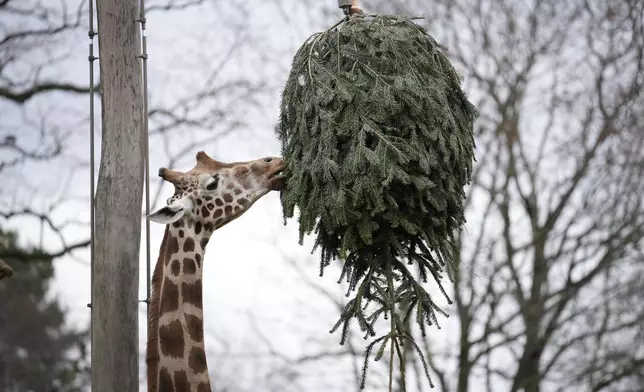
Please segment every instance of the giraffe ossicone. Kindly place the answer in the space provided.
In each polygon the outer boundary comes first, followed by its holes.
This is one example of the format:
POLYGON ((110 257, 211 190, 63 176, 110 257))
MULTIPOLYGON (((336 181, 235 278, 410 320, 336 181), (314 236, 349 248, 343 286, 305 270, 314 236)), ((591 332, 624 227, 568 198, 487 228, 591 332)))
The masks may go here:
POLYGON ((211 158, 202 151, 196 154, 196 166, 188 172, 182 172, 163 168, 159 169, 159 176, 174 185, 174 195, 167 200, 167 205, 148 215, 149 220, 167 225, 152 279, 152 293, 148 316, 148 339, 146 353, 148 392, 211 392, 205 352, 203 328, 202 275, 205 248, 213 232, 240 216, 262 197, 271 191, 280 191, 286 182, 282 172, 286 166, 282 158, 268 157, 246 162, 222 163, 211 158))

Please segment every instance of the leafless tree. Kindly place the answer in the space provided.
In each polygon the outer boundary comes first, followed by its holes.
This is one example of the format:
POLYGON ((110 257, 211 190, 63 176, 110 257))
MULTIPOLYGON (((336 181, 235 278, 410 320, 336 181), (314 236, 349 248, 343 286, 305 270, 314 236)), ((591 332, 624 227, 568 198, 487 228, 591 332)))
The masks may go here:
MULTIPOLYGON (((465 77, 465 87, 482 113, 476 125, 477 157, 475 178, 468 192, 468 226, 459 236, 461 267, 456 275, 453 290, 454 306, 444 308, 456 318, 443 321, 453 332, 447 342, 438 341, 432 333, 423 342, 433 377, 441 391, 637 391, 644 381, 644 344, 632 344, 644 338, 644 308, 641 300, 644 289, 644 208, 642 196, 644 189, 644 113, 640 109, 644 103, 644 2, 640 0, 618 2, 531 0, 472 1, 458 0, 378 1, 362 2, 366 11, 424 15, 428 31, 448 48, 448 54, 465 77)), ((333 4, 308 1, 297 12, 308 6, 311 15, 325 22, 312 28, 312 33, 340 18, 333 4)), ((417 356, 409 353, 407 370, 419 379, 422 374, 417 356)), ((409 382, 411 390, 429 390, 428 384, 409 382)), ((284 6, 284 19, 292 18, 293 8, 284 6)))
POLYGON ((454 296, 459 329, 455 345, 436 350, 435 342, 426 342, 431 365, 443 391, 498 390, 535 392, 545 390, 634 391, 642 387, 644 346, 632 344, 644 334, 644 309, 638 300, 644 288, 642 251, 644 222, 642 169, 644 162, 641 106, 644 101, 643 85, 644 57, 644 1, 615 2, 572 1, 564 3, 544 0, 524 1, 471 1, 391 2, 388 9, 409 14, 426 13, 428 29, 444 43, 468 82, 467 86, 482 114, 477 124, 477 162, 475 179, 469 191, 469 225, 460 236, 461 268, 455 279, 454 296))
MULTIPOLYGON (((445 321, 453 332, 445 343, 430 336, 423 341, 435 382, 441 391, 636 391, 644 382, 644 346, 632 343, 644 339, 642 232, 644 223, 642 170, 644 166, 643 106, 644 44, 643 1, 469 0, 363 1, 366 11, 424 14, 429 32, 448 47, 448 53, 465 77, 467 90, 482 113, 477 123, 477 170, 469 195, 468 227, 460 236, 461 266, 454 283, 454 306, 444 308, 455 316, 445 321)), ((0 0, 0 176, 0 225, 26 219, 38 222, 44 233, 55 233, 56 242, 43 241, 51 256, 60 256, 87 247, 87 237, 69 239, 69 231, 87 226, 86 220, 61 215, 62 208, 87 208, 86 193, 69 192, 70 185, 87 174, 87 157, 72 146, 87 140, 86 82, 64 72, 74 35, 86 29, 86 1, 0 0), (56 182, 45 190, 34 173, 51 171, 58 168, 56 182)), ((234 25, 218 24, 218 42, 210 53, 185 50, 180 68, 200 71, 172 75, 167 87, 159 75, 150 96, 150 144, 162 153, 152 162, 175 167, 198 146, 209 145, 243 129, 246 108, 260 106, 265 93, 278 91, 265 77, 230 72, 250 50, 258 50, 257 36, 241 17, 234 25)), ((307 385, 303 379, 325 366, 341 366, 348 373, 336 372, 347 390, 357 390, 364 341, 357 334, 344 346, 338 346, 334 335, 296 337, 314 342, 311 350, 299 357, 288 356, 259 330, 256 335, 267 361, 261 365, 273 379, 259 378, 249 384, 275 390, 307 385)), ((341 15, 334 1, 274 2, 282 7, 282 19, 304 35, 332 25, 341 15)), ((321 286, 314 274, 298 262, 292 270, 309 289, 303 308, 325 304, 331 325, 344 300, 341 286, 337 291, 321 286)), ((155 12, 183 12, 194 6, 225 7, 200 0, 160 0, 147 2, 153 24, 155 12)), ((212 338, 218 342, 217 354, 259 365, 257 351, 225 350, 225 339, 212 338)), ((422 374, 418 358, 410 353, 407 369, 411 376, 422 374)), ((222 374, 219 390, 244 390, 222 374)), ((234 1, 235 15, 245 16, 249 2, 234 1)), ((372 390, 381 381, 379 364, 372 364, 372 390)), ((430 390, 421 377, 409 389, 430 390)), ((155 183, 153 203, 160 203, 161 183, 155 183)), ((208 32, 193 39, 204 40, 208 32)))
MULTIPOLYGON (((21 169, 35 165, 55 164, 64 155, 66 142, 70 140, 71 132, 52 118, 59 114, 31 105, 42 97, 63 94, 75 96, 89 92, 86 84, 59 77, 56 66, 64 66, 64 61, 70 54, 70 46, 63 45, 72 41, 74 32, 80 29, 84 19, 83 2, 24 1, 6 0, 0 2, 0 104, 3 120, 0 129, 0 173, 3 177, 4 186, 0 189, 0 217, 7 221, 24 218, 40 221, 42 229, 47 226, 56 234, 61 234, 67 223, 54 222, 50 217, 59 206, 61 200, 53 200, 44 208, 34 207, 35 182, 21 180, 21 169)), ((62 249, 53 251, 52 255, 62 255, 87 244, 87 240, 68 245, 63 243, 62 249)), ((59 183, 69 185, 68 181, 59 177, 59 183)), ((77 163, 73 161, 69 181, 77 163)))
MULTIPOLYGON (((89 245, 88 146, 88 104, 89 84, 86 78, 87 50, 88 5, 88 0, 0 0, 0 178, 0 227, 12 228, 21 232, 20 240, 33 244, 43 259, 71 258, 88 265, 85 251, 89 245)), ((245 2, 235 0, 224 4, 195 0, 147 0, 150 95, 150 141, 152 174, 155 166, 176 167, 186 157, 193 159, 195 151, 212 148, 223 138, 236 134, 246 138, 254 135, 246 129, 253 110, 259 111, 267 95, 269 82, 262 72, 238 72, 251 51, 256 59, 266 50, 244 16, 245 2), (193 31, 180 38, 180 46, 171 52, 172 41, 165 48, 156 36, 150 35, 150 27, 172 14, 179 21, 187 19, 184 13, 194 16, 196 7, 216 20, 216 28, 193 31)), ((5 249, 0 255, 9 261, 26 257, 24 253, 5 249)), ((157 203, 162 183, 153 177, 153 203, 157 203)), ((252 69, 256 64, 248 63, 244 70, 252 69)), ((96 117, 100 119, 100 107, 96 107, 96 117)), ((96 82, 96 92, 100 95, 100 84, 96 82)), ((96 137, 100 141, 98 123, 96 137)))
MULTIPOLYGON (((3 119, 0 123, 0 174, 3 178, 3 185, 0 189, 0 225, 33 224, 40 226, 38 234, 30 233, 29 240, 38 243, 50 257, 74 256, 75 251, 85 249, 89 243, 88 236, 78 236, 78 230, 88 226, 87 214, 81 213, 67 218, 63 212, 73 209, 87 211, 89 201, 88 190, 77 185, 86 182, 88 165, 87 152, 89 83, 73 71, 81 67, 84 42, 77 39, 88 29, 88 0, 1 0, 0 5, 0 112, 3 119)), ((181 68, 184 72, 182 77, 174 76, 171 84, 163 74, 164 67, 154 61, 158 53, 150 53, 152 83, 163 79, 166 83, 151 87, 149 112, 152 164, 174 167, 186 156, 193 157, 195 150, 216 144, 221 138, 244 130, 246 115, 250 107, 258 107, 260 96, 266 92, 267 83, 259 77, 253 78, 243 73, 231 77, 230 69, 252 48, 253 40, 249 39, 248 24, 243 21, 243 2, 232 1, 225 5, 212 5, 207 11, 215 14, 221 9, 236 9, 238 24, 221 24, 217 32, 217 43, 198 53, 177 53, 174 57, 192 57, 195 61, 171 64, 175 72, 181 68)), ((206 5, 204 0, 147 0, 148 25, 153 24, 158 16, 169 13, 180 14, 206 5)), ((154 191, 153 204, 157 202, 162 183, 153 179, 154 191)), ((185 42, 207 38, 190 36, 182 38, 185 42)), ((101 94, 97 77, 96 92, 101 94)))

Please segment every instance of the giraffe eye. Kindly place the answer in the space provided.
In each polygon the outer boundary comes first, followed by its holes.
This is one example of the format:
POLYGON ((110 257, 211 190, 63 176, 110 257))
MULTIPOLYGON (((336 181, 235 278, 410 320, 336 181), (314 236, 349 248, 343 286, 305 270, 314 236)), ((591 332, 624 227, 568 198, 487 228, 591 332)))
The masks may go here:
POLYGON ((215 175, 211 178, 213 179, 207 186, 206 184, 206 189, 211 191, 216 189, 218 185, 219 181, 219 176, 217 175, 215 175))

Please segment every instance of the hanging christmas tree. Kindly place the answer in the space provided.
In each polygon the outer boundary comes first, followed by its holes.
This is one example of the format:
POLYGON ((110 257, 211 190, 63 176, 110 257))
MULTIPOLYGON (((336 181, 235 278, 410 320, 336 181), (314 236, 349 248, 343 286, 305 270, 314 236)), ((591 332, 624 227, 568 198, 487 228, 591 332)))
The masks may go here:
POLYGON ((409 18, 390 15, 353 15, 328 30, 312 35, 297 52, 282 97, 278 134, 287 166, 288 183, 281 196, 285 218, 293 217, 297 206, 299 213, 300 244, 305 235, 314 233, 321 253, 320 273, 335 259, 344 264, 340 279, 347 279, 352 297, 332 331, 341 328, 343 344, 350 321, 356 320, 366 337, 376 337, 375 322, 383 316, 391 321, 389 332, 373 340, 367 348, 364 368, 374 348, 378 360, 389 346, 392 362, 394 351, 400 353, 404 339, 413 340, 407 327, 410 317, 415 320, 424 335, 426 326, 436 323, 436 312, 442 312, 421 284, 431 276, 446 296, 440 280, 457 268, 453 237, 464 223, 464 187, 470 180, 474 156, 473 123, 478 113, 461 88, 461 79, 443 52, 443 48, 419 25, 409 18))

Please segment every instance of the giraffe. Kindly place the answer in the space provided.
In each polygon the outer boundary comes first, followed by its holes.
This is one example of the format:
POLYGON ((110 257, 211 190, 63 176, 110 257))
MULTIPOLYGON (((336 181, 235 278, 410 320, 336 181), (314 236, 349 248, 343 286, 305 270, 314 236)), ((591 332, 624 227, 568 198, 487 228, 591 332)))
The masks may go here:
POLYGON ((8 277, 12 276, 13 272, 12 268, 1 259, 0 260, 0 280, 4 278, 8 278, 8 277))
POLYGON ((202 298, 202 274, 205 249, 213 232, 240 216, 262 197, 271 191, 280 191, 284 185, 285 178, 281 173, 286 166, 281 158, 269 157, 247 162, 223 163, 210 158, 205 152, 201 151, 196 154, 197 165, 187 173, 161 168, 158 175, 174 185, 175 191, 164 206, 149 215, 147 219, 166 225, 165 231, 152 279, 152 293, 148 316, 148 339, 146 353, 148 392, 211 392, 204 346, 202 298))

